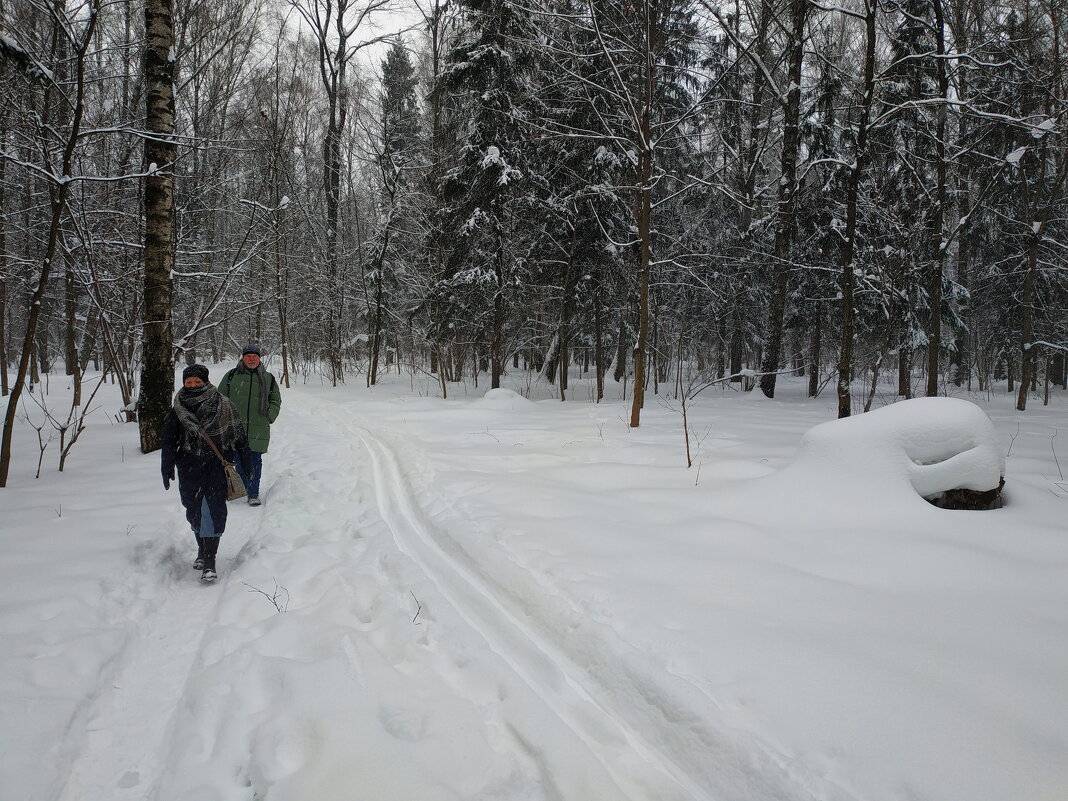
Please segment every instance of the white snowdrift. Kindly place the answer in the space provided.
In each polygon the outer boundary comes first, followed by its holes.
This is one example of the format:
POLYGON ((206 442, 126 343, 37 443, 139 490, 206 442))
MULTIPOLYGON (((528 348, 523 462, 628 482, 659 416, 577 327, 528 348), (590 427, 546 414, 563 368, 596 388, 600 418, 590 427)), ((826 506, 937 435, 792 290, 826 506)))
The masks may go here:
POLYGON ((954 489, 985 491, 997 488, 1004 473, 1004 459, 996 430, 987 415, 975 404, 961 399, 938 397, 907 400, 861 415, 820 424, 804 434, 796 460, 788 470, 828 476, 838 475, 851 480, 870 481, 889 488, 910 486, 919 495, 929 498, 954 489))
POLYGON ((533 407, 533 403, 513 390, 505 388, 489 389, 480 401, 475 401, 476 406, 484 406, 506 410, 518 410, 533 407))

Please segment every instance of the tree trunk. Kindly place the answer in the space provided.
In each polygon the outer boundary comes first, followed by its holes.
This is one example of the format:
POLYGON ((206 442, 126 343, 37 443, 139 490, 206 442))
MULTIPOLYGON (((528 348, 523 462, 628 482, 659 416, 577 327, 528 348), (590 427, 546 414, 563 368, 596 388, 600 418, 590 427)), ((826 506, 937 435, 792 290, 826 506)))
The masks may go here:
POLYGON ((379 250, 375 272, 377 279, 377 283, 375 291, 375 305, 372 317, 372 332, 370 346, 370 364, 368 374, 368 386, 374 386, 377 382, 380 354, 383 339, 384 277, 385 260, 390 238, 390 228, 388 222, 383 235, 383 242, 379 250))
POLYGON ((146 129, 157 136, 145 139, 145 162, 150 173, 144 184, 145 228, 143 259, 144 263, 144 320, 141 383, 138 405, 138 420, 142 453, 148 453, 160 449, 164 422, 172 401, 174 385, 174 350, 171 311, 174 256, 174 204, 173 167, 176 151, 173 141, 175 106, 173 91, 175 72, 172 0, 145 0, 145 31, 146 41, 143 64, 146 93, 146 129))
MULTIPOLYGON (((276 212, 273 216, 276 234, 275 253, 276 297, 280 344, 279 348, 282 361, 282 374, 281 378, 283 386, 290 389, 290 366, 289 343, 288 310, 288 298, 289 276, 287 254, 286 250, 287 242, 286 237, 282 233, 282 225, 279 216, 280 212, 276 212)), ((280 205, 280 200, 276 195, 275 204, 276 210, 280 205)), ((277 190, 279 182, 277 179, 273 182, 277 190)))
POLYGON ((741 327, 741 315, 740 308, 736 305, 732 311, 731 329, 729 347, 729 373, 732 383, 736 383, 742 380, 740 376, 743 366, 744 351, 741 327))
POLYGON ((50 374, 52 367, 52 358, 50 346, 50 336, 49 323, 52 318, 53 311, 52 306, 52 298, 53 292, 47 290, 39 302, 41 309, 41 319, 44 323, 37 326, 35 344, 36 359, 35 364, 42 374, 50 374))
MULTIPOLYGON (((333 59, 324 54, 331 43, 327 42, 325 28, 319 43, 322 75, 328 101, 328 122, 323 145, 323 178, 326 216, 326 281, 331 297, 339 302, 342 297, 339 275, 338 251, 341 169, 341 138, 347 119, 347 88, 346 79, 348 59, 348 29, 345 18, 348 2, 341 1, 335 12, 336 40, 333 44, 335 52, 333 59)), ((334 386, 343 379, 341 345, 341 320, 344 309, 328 302, 326 341, 327 351, 326 356, 331 368, 331 382, 334 386)))
POLYGON ((595 329, 595 359, 596 381, 596 399, 598 403, 603 399, 605 366, 604 361, 604 349, 602 319, 602 311, 599 294, 594 301, 594 307, 595 317, 594 321, 595 329))
MULTIPOLYGON (((6 318, 7 314, 7 285, 8 267, 6 233, 7 228, 6 224, 0 224, 0 397, 8 396, 9 392, 6 318)), ((5 187, 6 159, 0 158, 0 219, 6 219, 7 212, 5 187)), ((0 127, 0 138, 6 135, 0 127)))
MULTIPOLYGON (((955 337, 955 351, 952 362, 953 368, 953 383, 959 387, 966 385, 970 391, 972 379, 972 353, 969 340, 971 333, 971 318, 970 299, 966 297, 961 303, 958 313, 960 320, 960 325, 955 337)), ((965 290, 969 290, 969 265, 970 243, 968 239, 968 224, 960 233, 958 241, 956 280, 965 290)))
POLYGON ((822 356, 821 352, 822 346, 822 315, 821 304, 817 301, 814 307, 814 318, 810 341, 810 363, 808 389, 808 397, 815 398, 819 391, 819 379, 822 356))
POLYGON ((1020 334, 1021 360, 1021 368, 1019 390, 1016 405, 1017 411, 1025 411, 1028 394, 1031 388, 1035 346, 1033 340, 1033 309, 1035 289, 1035 275, 1037 268, 1038 254, 1041 237, 1038 232, 1031 236, 1027 253, 1027 266, 1021 295, 1020 310, 1021 329, 1020 334))
MULTIPOLYGON (((944 221, 947 199, 946 122, 947 112, 945 102, 939 102, 936 108, 936 130, 935 153, 937 181, 931 230, 932 263, 930 269, 928 289, 929 306, 928 343, 928 369, 926 395, 931 398, 938 395, 939 361, 941 339, 942 301, 942 284, 946 246, 944 230, 944 221)), ((947 98, 949 86, 947 62, 945 56, 945 25, 942 0, 932 0, 935 19, 936 56, 935 65, 938 76, 939 98, 947 98)))
POLYGON ((791 29, 790 33, 788 87, 784 108, 783 135, 780 163, 774 248, 774 268, 769 312, 767 345, 761 369, 760 390, 769 398, 774 397, 777 375, 780 367, 788 285, 789 268, 796 216, 797 162, 800 139, 799 128, 802 71, 804 51, 804 30, 810 5, 809 0, 791 0, 791 29))
MULTIPOLYGON (((970 166, 967 158, 961 158, 957 179, 959 202, 960 229, 957 236, 956 271, 956 282, 966 290, 970 290, 971 222, 972 205, 971 201, 972 181, 970 166)), ((966 294, 958 311, 960 325, 955 336, 956 344, 954 358, 955 369, 952 377, 956 386, 967 385, 967 389, 971 390, 973 353, 970 347, 971 327, 971 299, 966 294)), ((962 69, 957 76, 959 97, 969 97, 968 71, 962 69)), ((958 148, 963 150, 967 143, 968 128, 962 118, 958 124, 958 148)))
POLYGON ((627 356, 626 317, 625 311, 620 316, 620 318, 616 348, 615 365, 613 375, 615 382, 622 381, 626 374, 627 366, 627 356))
POLYGON ((727 345, 728 337, 726 315, 721 313, 718 322, 718 333, 716 345, 715 364, 716 379, 723 379, 726 373, 727 359, 727 345))
POLYGON ((902 344, 898 352, 898 396, 905 399, 910 399, 912 396, 912 368, 913 352, 910 346, 902 344))
POLYGON ((490 360, 491 364, 491 389, 500 388, 501 377, 504 371, 503 336, 504 318, 505 314, 504 303, 505 280, 503 258, 503 241, 498 239, 497 257, 495 261, 495 273, 496 285, 494 297, 493 326, 490 360))
POLYGON ((560 398, 563 402, 566 398, 565 394, 569 388, 568 381, 568 367, 570 358, 571 322, 571 301, 574 294, 576 278, 576 271, 574 263, 577 235, 578 231, 577 227, 572 227, 564 279, 559 318, 558 333, 559 340, 560 398))
POLYGON ((659 335, 659 310, 656 308, 655 293, 652 293, 653 301, 653 307, 651 315, 651 350, 650 354, 651 358, 647 360, 651 362, 651 368, 650 372, 653 378, 653 392, 655 396, 659 394, 660 373, 661 365, 659 335))
POLYGON ((76 296, 76 285, 74 272, 73 259, 71 253, 65 253, 64 295, 65 337, 65 369, 66 375, 71 376, 76 375, 78 359, 76 320, 77 301, 76 296))
POLYGON ((838 365, 838 376, 837 389, 839 418, 849 417, 851 413, 850 384, 853 364, 854 312, 854 257, 856 242, 857 213, 859 188, 867 153, 870 114, 874 95, 875 75, 876 15, 879 0, 867 0, 865 11, 866 36, 864 63, 864 93, 857 133, 855 157, 850 172, 846 201, 846 221, 841 259, 840 291, 842 300, 841 350, 838 365))
POLYGON ((1056 385, 1064 386, 1068 381, 1068 374, 1065 355, 1062 353, 1057 353, 1053 355, 1051 365, 1051 382, 1056 385))
POLYGON ((382 342, 383 281, 380 271, 375 293, 375 303, 372 326, 370 362, 368 374, 368 387, 377 384, 379 361, 382 342))
POLYGON ((630 428, 639 427, 644 400, 647 342, 649 333, 649 316, 651 261, 652 205, 652 178, 653 168, 652 117, 655 87, 655 71, 653 33, 651 25, 647 21, 645 39, 645 56, 641 119, 638 132, 641 144, 639 159, 639 192, 637 221, 639 244, 639 322, 637 342, 634 357, 635 376, 630 418, 630 428))

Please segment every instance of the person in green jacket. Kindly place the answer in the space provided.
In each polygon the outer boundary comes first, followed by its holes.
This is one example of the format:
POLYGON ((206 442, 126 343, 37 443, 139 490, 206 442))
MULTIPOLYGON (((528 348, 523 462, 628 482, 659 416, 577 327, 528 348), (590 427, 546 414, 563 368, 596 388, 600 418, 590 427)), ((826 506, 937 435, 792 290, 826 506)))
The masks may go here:
POLYGON ((267 452, 270 439, 270 427, 278 417, 281 405, 281 398, 278 384, 274 376, 262 366, 260 345, 252 343, 243 348, 242 358, 238 366, 225 373, 218 385, 218 391, 233 403, 245 426, 252 458, 252 465, 244 465, 241 460, 235 463, 247 489, 247 501, 250 506, 260 506, 259 492, 262 470, 262 454, 267 452))

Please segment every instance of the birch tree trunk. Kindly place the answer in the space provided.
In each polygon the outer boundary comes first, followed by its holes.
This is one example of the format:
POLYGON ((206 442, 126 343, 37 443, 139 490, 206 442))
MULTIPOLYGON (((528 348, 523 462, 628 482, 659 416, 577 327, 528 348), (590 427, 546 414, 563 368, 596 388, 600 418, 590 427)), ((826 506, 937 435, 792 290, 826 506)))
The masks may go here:
POLYGON ((142 339, 142 367, 138 409, 141 451, 147 453, 160 449, 164 421, 171 402, 174 385, 174 360, 171 310, 172 298, 172 272, 174 265, 174 190, 172 170, 176 149, 171 137, 174 132, 175 105, 173 91, 175 72, 172 0, 145 0, 145 31, 146 41, 143 64, 146 93, 146 129, 153 135, 145 139, 145 161, 149 173, 144 184, 145 228, 143 257, 144 267, 144 323, 142 339))

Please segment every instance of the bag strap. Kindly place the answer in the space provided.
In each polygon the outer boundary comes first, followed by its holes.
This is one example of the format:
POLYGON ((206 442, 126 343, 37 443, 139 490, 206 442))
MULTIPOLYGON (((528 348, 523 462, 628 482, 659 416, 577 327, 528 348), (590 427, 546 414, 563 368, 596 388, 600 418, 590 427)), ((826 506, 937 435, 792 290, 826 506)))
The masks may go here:
POLYGON ((221 462, 225 465, 231 464, 226 461, 212 439, 208 435, 203 428, 198 429, 201 436, 205 439, 221 462))

